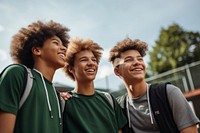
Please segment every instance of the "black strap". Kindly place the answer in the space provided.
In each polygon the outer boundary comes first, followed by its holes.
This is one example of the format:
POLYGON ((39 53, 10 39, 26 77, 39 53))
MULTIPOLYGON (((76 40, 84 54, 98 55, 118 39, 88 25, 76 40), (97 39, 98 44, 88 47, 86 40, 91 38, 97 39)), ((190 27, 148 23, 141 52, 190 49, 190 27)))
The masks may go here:
POLYGON ((152 112, 155 118, 157 124, 159 128, 161 133, 179 133, 179 131, 177 127, 173 118, 173 115, 170 107, 169 104, 166 88, 167 84, 170 84, 168 83, 164 83, 160 84, 152 84, 149 89, 149 94, 150 102, 152 110, 152 112))

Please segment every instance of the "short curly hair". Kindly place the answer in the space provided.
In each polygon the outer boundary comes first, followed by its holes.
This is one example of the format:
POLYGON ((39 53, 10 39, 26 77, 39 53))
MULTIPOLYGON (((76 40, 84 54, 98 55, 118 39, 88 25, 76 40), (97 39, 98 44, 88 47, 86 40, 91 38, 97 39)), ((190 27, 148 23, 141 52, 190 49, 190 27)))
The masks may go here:
POLYGON ((147 49, 148 50, 147 44, 145 42, 138 40, 140 39, 134 39, 126 38, 120 42, 117 43, 110 51, 109 61, 114 65, 114 62, 116 58, 120 58, 121 57, 121 53, 122 53, 128 50, 137 50, 141 55, 143 58, 146 54, 147 49))
POLYGON ((69 42, 69 37, 68 33, 70 30, 66 27, 52 20, 51 20, 47 22, 46 23, 41 21, 34 22, 31 24, 26 28, 21 28, 18 33, 13 36, 10 47, 10 54, 12 59, 15 63, 19 63, 24 65, 30 68, 33 68, 35 62, 32 56, 32 47, 41 47, 43 46, 45 41, 50 38, 54 36, 56 36, 61 39, 62 42, 65 47, 67 47, 69 42))
POLYGON ((103 48, 101 47, 96 43, 93 40, 89 39, 85 40, 78 38, 74 38, 76 39, 71 39, 69 44, 68 47, 66 54, 66 60, 67 64, 63 69, 64 72, 66 76, 67 76, 74 81, 75 79, 74 75, 68 70, 68 66, 73 67, 74 65, 74 61, 76 54, 84 50, 88 50, 91 51, 94 55, 96 59, 98 64, 99 64, 100 60, 100 59, 102 55, 103 48))

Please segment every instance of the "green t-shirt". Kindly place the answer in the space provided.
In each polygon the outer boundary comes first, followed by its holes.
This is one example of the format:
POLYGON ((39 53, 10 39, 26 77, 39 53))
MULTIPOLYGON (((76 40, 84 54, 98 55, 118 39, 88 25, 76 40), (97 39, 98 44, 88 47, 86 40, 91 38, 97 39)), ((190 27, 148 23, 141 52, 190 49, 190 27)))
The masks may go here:
POLYGON ((18 65, 14 65, 10 67, 3 73, 3 74, 0 79, 0 109, 6 112, 8 112, 17 115, 16 120, 14 132, 17 133, 62 133, 62 125, 60 125, 59 118, 58 106, 55 93, 54 92, 52 85, 52 83, 44 78, 48 93, 50 106, 51 106, 52 114, 53 118, 51 118, 50 112, 48 107, 47 98, 45 91, 44 85, 42 81, 42 79, 38 72, 32 70, 33 78, 34 76, 33 84, 32 88, 28 97, 22 107, 19 110, 19 102, 24 90, 26 82, 27 77, 25 77, 26 75, 26 70, 20 66, 18 65))
POLYGON ((127 121, 124 115, 123 114, 121 109, 116 100, 113 98, 114 105, 114 109, 112 106, 109 102, 105 95, 102 92, 96 91, 94 95, 92 95, 88 96, 75 93, 71 94, 74 96, 71 99, 66 102, 63 117, 63 121, 64 133, 117 133, 119 129, 120 129, 125 125, 127 121))

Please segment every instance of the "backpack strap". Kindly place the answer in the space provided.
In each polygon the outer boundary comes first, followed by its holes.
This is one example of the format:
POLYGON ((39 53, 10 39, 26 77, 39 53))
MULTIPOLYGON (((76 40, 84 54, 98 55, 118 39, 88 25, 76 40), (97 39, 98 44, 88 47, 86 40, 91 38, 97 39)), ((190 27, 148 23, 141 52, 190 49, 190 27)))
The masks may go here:
POLYGON ((27 68, 26 66, 22 65, 26 70, 27 74, 27 82, 22 96, 20 100, 19 106, 19 110, 20 109, 26 100, 31 90, 33 82, 33 76, 31 72, 31 69, 27 68))
POLYGON ((117 100, 119 104, 122 109, 122 110, 128 121, 126 125, 123 127, 122 128, 122 132, 125 133, 135 133, 133 129, 128 125, 130 125, 129 121, 130 123, 129 119, 131 118, 128 116, 128 111, 127 106, 128 102, 127 104, 128 101, 127 100, 128 94, 127 93, 123 95, 116 98, 116 100, 117 100))
POLYGON ((1 71, 0 76, 1 77, 5 70, 9 67, 15 64, 11 64, 7 66, 1 71))
POLYGON ((163 83, 161 84, 154 84, 150 85, 149 92, 149 98, 153 115, 154 115, 156 122, 157 123, 159 128, 162 133, 178 133, 179 131, 175 123, 173 116, 172 111, 169 104, 166 88, 167 84, 170 84, 168 83, 163 83))
POLYGON ((101 93, 105 93, 104 94, 108 100, 113 109, 114 109, 114 104, 113 99, 110 93, 104 92, 101 93))
POLYGON ((61 96, 60 99, 61 111, 63 114, 65 106, 65 101, 61 96))
POLYGON ((29 94, 32 87, 33 81, 33 76, 31 72, 31 69, 27 68, 25 65, 19 64, 11 64, 9 65, 3 69, 4 70, 0 73, 0 77, 2 75, 7 68, 13 66, 13 65, 17 65, 22 66, 25 70, 26 71, 25 76, 27 76, 26 83, 24 83, 24 88, 25 86, 24 91, 21 97, 19 105, 19 109, 20 109, 26 100, 29 94))

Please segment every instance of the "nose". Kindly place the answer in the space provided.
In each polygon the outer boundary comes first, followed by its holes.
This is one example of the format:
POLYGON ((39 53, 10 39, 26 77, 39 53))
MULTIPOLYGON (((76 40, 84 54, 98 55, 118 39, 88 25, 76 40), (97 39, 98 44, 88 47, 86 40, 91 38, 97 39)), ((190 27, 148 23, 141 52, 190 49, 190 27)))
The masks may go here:
POLYGON ((139 63, 140 62, 136 59, 135 58, 132 62, 133 65, 138 65, 139 63))
POLYGON ((62 45, 60 49, 66 52, 67 50, 67 48, 66 47, 62 45))
POLYGON ((96 63, 91 59, 89 60, 88 60, 87 64, 90 65, 94 65, 96 63))

